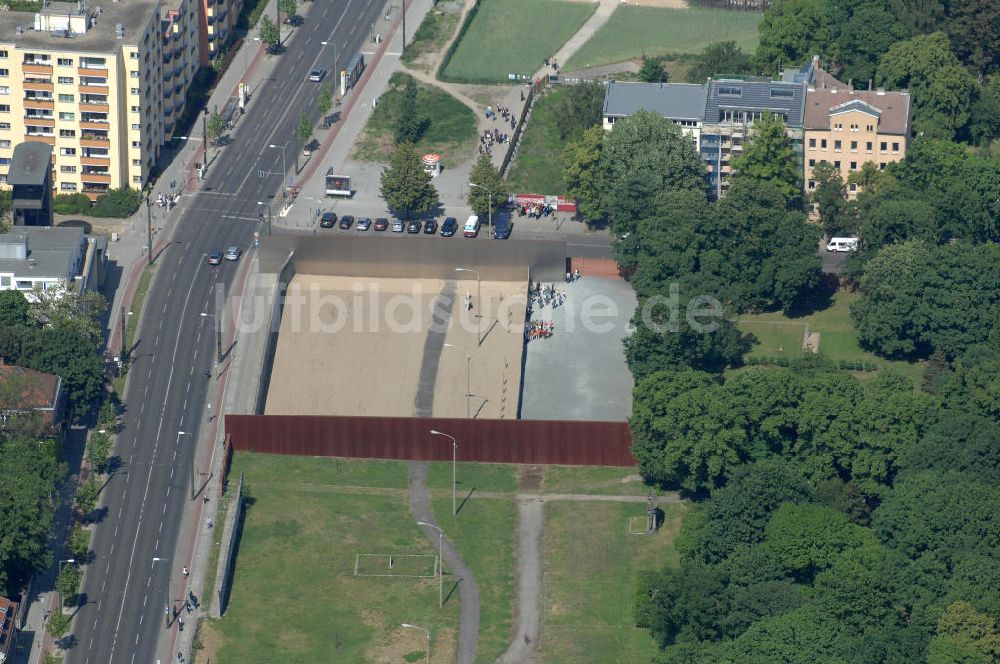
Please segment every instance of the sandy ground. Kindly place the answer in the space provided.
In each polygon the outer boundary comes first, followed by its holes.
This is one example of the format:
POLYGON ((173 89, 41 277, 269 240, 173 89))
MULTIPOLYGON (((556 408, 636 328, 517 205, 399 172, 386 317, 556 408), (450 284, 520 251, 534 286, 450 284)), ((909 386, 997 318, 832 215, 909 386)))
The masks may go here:
POLYGON ((476 281, 444 281, 427 279, 374 279, 305 275, 297 275, 290 284, 281 323, 265 410, 266 414, 413 416, 424 353, 432 364, 440 352, 434 391, 433 416, 465 417, 467 406, 473 416, 489 418, 516 417, 523 333, 525 283, 484 282, 480 284, 486 314, 482 321, 483 344, 477 346, 478 306, 467 312, 464 305, 466 295, 477 301, 476 281), (435 304, 443 312, 441 298, 454 298, 443 341, 461 348, 442 347, 442 338, 430 334, 435 304), (465 399, 467 374, 473 398, 465 399))

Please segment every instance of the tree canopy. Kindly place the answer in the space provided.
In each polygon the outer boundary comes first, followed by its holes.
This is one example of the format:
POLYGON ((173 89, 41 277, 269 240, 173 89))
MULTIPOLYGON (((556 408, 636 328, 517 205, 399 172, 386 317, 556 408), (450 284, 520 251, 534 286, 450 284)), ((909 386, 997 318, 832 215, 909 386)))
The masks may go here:
POLYGON ((391 158, 389 166, 382 171, 380 193, 390 209, 399 211, 405 214, 430 212, 438 203, 438 194, 432 182, 432 176, 424 171, 420 157, 411 143, 403 143, 397 147, 391 158))

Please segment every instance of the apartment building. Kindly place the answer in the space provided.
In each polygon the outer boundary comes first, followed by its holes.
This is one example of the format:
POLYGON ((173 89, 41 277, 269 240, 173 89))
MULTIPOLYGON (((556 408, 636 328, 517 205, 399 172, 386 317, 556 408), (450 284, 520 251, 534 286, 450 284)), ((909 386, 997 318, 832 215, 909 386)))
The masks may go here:
MULTIPOLYGON (((881 170, 889 163, 904 159, 909 145, 911 108, 909 92, 888 92, 882 89, 857 91, 828 75, 817 85, 810 86, 807 91, 804 127, 805 158, 804 177, 806 193, 814 191, 816 184, 812 176, 816 165, 823 160, 831 163, 839 172, 845 182, 867 162, 873 163, 881 170)), ((857 183, 848 183, 848 197, 855 198, 858 192, 857 183)))
POLYGON ((199 23, 197 33, 201 41, 200 47, 201 63, 206 64, 220 55, 233 28, 237 22, 243 6, 243 0, 191 0, 198 4, 199 14, 199 23))
POLYGON ((200 24, 202 13, 203 0, 164 0, 161 10, 163 126, 165 139, 172 139, 177 123, 186 108, 187 92, 202 63, 202 52, 200 44, 200 24))
POLYGON ((616 120, 627 117, 640 110, 656 113, 672 121, 679 126, 684 134, 692 138, 695 149, 699 150, 701 129, 704 122, 706 98, 706 89, 704 85, 695 84, 645 83, 625 83, 612 81, 607 86, 602 116, 604 129, 610 131, 616 120))

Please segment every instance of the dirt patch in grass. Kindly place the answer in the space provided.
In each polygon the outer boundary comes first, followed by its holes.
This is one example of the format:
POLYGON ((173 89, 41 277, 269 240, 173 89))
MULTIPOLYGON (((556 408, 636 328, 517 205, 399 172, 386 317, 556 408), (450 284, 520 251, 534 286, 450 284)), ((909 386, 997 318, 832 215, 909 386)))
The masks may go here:
POLYGON ((519 466, 518 479, 519 489, 523 491, 539 491, 541 488, 543 475, 541 467, 534 465, 528 465, 524 466, 519 466))

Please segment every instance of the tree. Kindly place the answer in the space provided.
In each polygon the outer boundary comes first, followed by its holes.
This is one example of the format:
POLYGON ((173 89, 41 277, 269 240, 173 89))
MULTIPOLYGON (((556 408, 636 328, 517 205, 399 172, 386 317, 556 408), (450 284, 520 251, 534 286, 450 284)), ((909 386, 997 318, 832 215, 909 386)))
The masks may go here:
POLYGON ((206 123, 206 130, 208 138, 212 143, 217 143, 225 132, 227 128, 226 122, 216 107, 210 115, 206 123))
POLYGON ((67 194, 58 194, 53 197, 53 211, 59 214, 86 214, 92 206, 92 202, 89 197, 81 192, 67 194))
MULTIPOLYGON (((687 309, 686 303, 679 307, 681 312, 675 329, 669 329, 668 319, 655 312, 651 314, 649 322, 637 315, 633 320, 634 332, 624 340, 625 355, 630 370, 637 380, 662 370, 679 370, 690 368, 705 371, 718 372, 741 365, 743 354, 751 348, 754 337, 744 334, 730 321, 723 319, 715 321, 717 326, 711 333, 696 329, 686 320, 684 313, 687 309)), ((642 300, 638 311, 645 308, 648 300, 642 300)))
POLYGON ((905 472, 918 472, 946 468, 962 473, 971 479, 989 484, 1000 485, 1000 423, 978 415, 956 412, 947 412, 940 421, 931 426, 918 443, 906 450, 899 462, 905 472))
POLYGON ((112 189, 98 197, 93 207, 88 211, 91 216, 101 217, 125 218, 134 214, 143 200, 143 194, 138 190, 127 187, 112 189))
POLYGON ((391 158, 389 167, 382 170, 380 192, 390 209, 401 211, 407 214, 430 212, 438 202, 438 195, 432 183, 432 176, 424 171, 422 163, 412 144, 404 143, 397 147, 391 158))
POLYGON ((994 140, 1000 138, 1000 114, 996 114, 996 109, 1000 107, 1000 74, 993 75, 980 87, 978 96, 970 112, 970 132, 973 138, 978 144, 987 145, 994 140))
POLYGON ((296 15, 298 2, 297 0, 279 0, 279 11, 283 13, 287 18, 291 18, 296 15))
POLYGON ((764 13, 758 29, 760 42, 755 52, 755 57, 760 69, 768 72, 775 73, 786 67, 804 63, 815 54, 824 52, 831 39, 825 4, 820 0, 776 0, 764 13))
POLYGON ((69 563, 62 566, 58 577, 56 581, 56 589, 62 597, 64 605, 72 605, 76 603, 82 575, 74 563, 69 563))
POLYGON ((703 49, 687 72, 687 81, 691 83, 703 83, 709 78, 717 78, 724 75, 731 76, 741 76, 753 72, 753 65, 751 56, 741 50, 735 41, 723 41, 710 44, 703 49))
POLYGON ((269 52, 274 52, 278 43, 279 37, 278 27, 269 16, 265 15, 260 18, 258 31, 261 42, 266 46, 269 52))
POLYGON ((784 504, 775 511, 765 529, 767 546, 775 553, 789 574, 803 583, 811 583, 816 574, 830 567, 843 551, 860 546, 871 541, 871 531, 851 523, 843 513, 829 507, 807 504, 784 504))
POLYGON ((67 543, 67 551, 78 563, 82 563, 88 560, 90 548, 90 542, 91 532, 79 526, 73 528, 67 543))
POLYGON ((961 2, 949 2, 947 27, 951 40, 953 50, 962 61, 974 68, 980 80, 987 74, 1000 68, 1000 7, 990 0, 965 0, 961 2))
POLYGON ((862 86, 873 79, 880 59, 894 44, 908 37, 906 30, 890 6, 890 0, 869 0, 862 2, 855 0, 835 0, 829 3, 831 10, 829 15, 832 43, 827 52, 832 56, 834 70, 840 80, 856 82, 862 86))
POLYGON ((931 641, 927 660, 928 664, 987 664, 1000 660, 1000 633, 997 628, 997 621, 995 617, 976 610, 972 605, 966 602, 954 602, 946 608, 939 621, 936 635, 931 641))
POLYGON ((668 82, 669 74, 665 66, 670 57, 665 55, 649 56, 642 55, 642 64, 638 73, 638 78, 642 81, 652 83, 664 83, 668 82))
POLYGON ((767 113, 754 123, 751 134, 742 154, 734 159, 732 165, 734 172, 733 180, 742 179, 757 182, 768 181, 775 185, 782 193, 789 207, 798 207, 802 194, 801 178, 798 163, 791 140, 787 136, 785 124, 778 116, 772 113, 767 113))
POLYGON ((489 156, 484 154, 479 156, 469 175, 469 183, 479 185, 478 187, 469 187, 467 195, 469 204, 474 213, 482 217, 488 216, 490 210, 496 210, 506 204, 509 195, 502 179, 489 156))
POLYGON ((88 450, 87 459, 97 473, 103 473, 107 471, 108 463, 108 457, 110 453, 112 445, 111 437, 105 433, 95 432, 91 437, 88 446, 88 450))
POLYGON ((561 154, 562 176, 570 195, 576 199, 578 211, 585 219, 596 221, 602 219, 605 213, 603 206, 603 194, 604 184, 601 180, 599 164, 606 133, 602 126, 595 126, 584 131, 579 139, 568 142, 561 154))
POLYGON ((26 340, 19 363, 36 370, 60 375, 71 408, 84 412, 96 404, 104 380, 104 368, 95 344, 89 336, 77 330, 60 327, 49 327, 41 330, 26 340))
POLYGON ((975 88, 975 82, 952 53, 947 35, 940 33, 921 35, 892 46, 880 62, 877 73, 879 84, 889 88, 910 90, 913 102, 913 127, 915 131, 928 137, 952 138, 967 122, 975 88))
POLYGON ((296 128, 296 132, 299 138, 305 143, 311 139, 313 131, 313 126, 304 110, 300 112, 300 117, 299 122, 296 128))
POLYGON ((556 96, 553 111, 559 119, 558 128, 559 136, 564 140, 578 137, 585 131, 597 125, 601 125, 605 90, 603 84, 592 82, 586 82, 568 86, 556 96))
POLYGON ((811 196, 811 202, 816 205, 820 220, 824 230, 829 236, 841 235, 840 215, 845 206, 847 191, 839 172, 830 162, 823 160, 817 163, 813 171, 813 179, 815 187, 811 196))
POLYGON ((29 302, 20 291, 14 290, 4 290, 0 292, 0 325, 12 327, 25 326, 30 324, 29 312, 30 308, 29 302))
POLYGON ((92 478, 79 486, 76 496, 76 504, 82 514, 86 515, 93 511, 96 506, 100 491, 100 487, 96 480, 92 478))
POLYGON ((12 190, 9 189, 0 191, 0 221, 4 220, 8 214, 11 208, 12 198, 12 190))
POLYGON ((316 106, 321 116, 325 116, 332 109, 333 103, 332 95, 328 84, 324 83, 321 87, 316 102, 316 106))
POLYGON ((418 89, 415 79, 408 77, 402 91, 395 138, 397 143, 409 143, 414 144, 418 141, 425 130, 427 122, 420 115, 418 104, 418 89))
POLYGON ((71 622, 71 616, 64 614, 61 609, 52 614, 48 621, 47 631, 55 639, 61 639, 69 633, 71 622))
POLYGON ((95 346, 103 340, 103 331, 100 318, 107 308, 107 301, 101 293, 89 290, 82 293, 77 293, 67 288, 65 284, 60 284, 56 287, 45 290, 37 287, 31 292, 35 301, 30 310, 31 319, 40 327, 48 327, 72 330, 86 336, 95 346))

